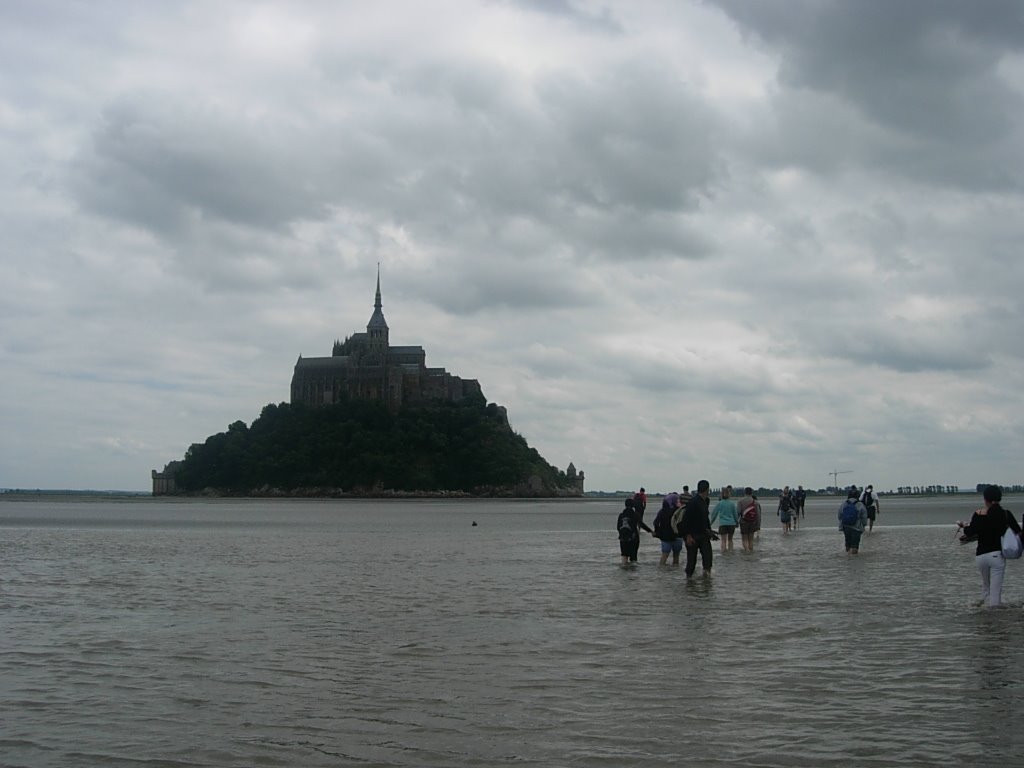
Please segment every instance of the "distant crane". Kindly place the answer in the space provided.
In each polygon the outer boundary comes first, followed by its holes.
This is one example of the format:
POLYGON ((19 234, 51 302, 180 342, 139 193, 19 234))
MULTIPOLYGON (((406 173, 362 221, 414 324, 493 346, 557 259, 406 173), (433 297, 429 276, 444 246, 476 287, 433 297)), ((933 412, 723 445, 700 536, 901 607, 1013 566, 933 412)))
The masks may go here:
POLYGON ((838 475, 843 474, 848 474, 854 472, 851 470, 834 470, 828 474, 833 478, 833 487, 838 488, 838 475))

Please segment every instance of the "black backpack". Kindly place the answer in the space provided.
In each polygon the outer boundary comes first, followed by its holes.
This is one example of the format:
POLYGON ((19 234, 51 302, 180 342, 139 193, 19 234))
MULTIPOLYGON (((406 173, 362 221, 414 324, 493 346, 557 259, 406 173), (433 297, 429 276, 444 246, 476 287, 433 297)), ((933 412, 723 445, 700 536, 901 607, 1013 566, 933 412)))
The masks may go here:
POLYGON ((618 533, 621 541, 630 541, 635 537, 637 528, 633 516, 629 514, 622 514, 619 519, 618 533))

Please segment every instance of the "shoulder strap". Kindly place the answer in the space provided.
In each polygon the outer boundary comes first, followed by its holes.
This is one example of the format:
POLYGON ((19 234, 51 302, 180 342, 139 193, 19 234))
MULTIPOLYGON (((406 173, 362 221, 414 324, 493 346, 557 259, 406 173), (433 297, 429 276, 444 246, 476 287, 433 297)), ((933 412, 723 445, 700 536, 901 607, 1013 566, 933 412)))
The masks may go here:
POLYGON ((1019 535, 1023 532, 1013 513, 1009 509, 1002 508, 1006 518, 1007 525, 1019 535))

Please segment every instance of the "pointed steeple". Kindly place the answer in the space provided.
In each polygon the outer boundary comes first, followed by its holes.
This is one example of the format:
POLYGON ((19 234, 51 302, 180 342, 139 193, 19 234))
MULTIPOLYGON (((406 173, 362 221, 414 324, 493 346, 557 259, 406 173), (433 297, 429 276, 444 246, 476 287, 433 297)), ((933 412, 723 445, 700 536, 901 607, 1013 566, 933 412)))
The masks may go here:
POLYGON ((382 307, 380 283, 380 267, 378 262, 378 269, 374 311, 367 326, 367 332, 370 338, 371 345, 375 346, 382 351, 386 351, 388 346, 388 327, 382 311, 382 307))

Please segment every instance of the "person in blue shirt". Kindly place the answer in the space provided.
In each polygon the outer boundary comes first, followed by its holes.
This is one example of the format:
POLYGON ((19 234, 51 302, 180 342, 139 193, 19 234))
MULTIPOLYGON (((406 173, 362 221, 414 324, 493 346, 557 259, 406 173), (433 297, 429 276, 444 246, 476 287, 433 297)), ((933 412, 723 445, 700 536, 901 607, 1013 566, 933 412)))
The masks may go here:
POLYGON ((733 540, 735 531, 739 523, 739 516, 736 502, 731 498, 732 492, 732 486, 727 486, 722 489, 721 497, 711 513, 709 520, 712 527, 717 520, 719 525, 720 549, 722 553, 733 550, 733 540))

